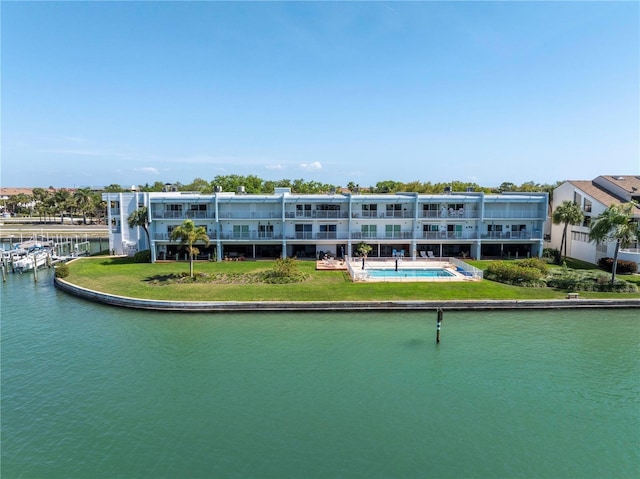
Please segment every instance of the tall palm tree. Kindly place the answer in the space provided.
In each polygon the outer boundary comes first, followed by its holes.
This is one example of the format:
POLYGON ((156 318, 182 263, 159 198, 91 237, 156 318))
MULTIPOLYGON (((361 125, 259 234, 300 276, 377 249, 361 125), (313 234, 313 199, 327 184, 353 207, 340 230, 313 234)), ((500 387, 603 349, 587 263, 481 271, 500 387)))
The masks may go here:
POLYGON ((130 214, 127 219, 127 222, 130 228, 142 227, 145 232, 147 240, 147 247, 151 250, 150 236, 148 228, 149 220, 148 210, 147 207, 142 206, 130 214))
POLYGON ((632 220, 633 209, 638 205, 632 202, 624 205, 611 205, 592 222, 590 230, 590 240, 598 243, 615 241, 615 247, 612 268, 612 273, 611 284, 615 283, 617 268, 618 253, 620 248, 625 248, 636 242, 640 239, 640 232, 638 223, 632 220))
POLYGON ((198 254, 200 250, 193 245, 199 241, 204 242, 206 246, 209 246, 209 238, 204 227, 200 226, 196 227, 193 220, 187 219, 181 225, 174 228, 171 234, 171 240, 178 240, 182 245, 186 245, 186 249, 189 255, 190 261, 190 277, 194 278, 193 265, 193 257, 198 254))
POLYGON ((56 190, 54 194, 55 206, 56 211, 60 214, 60 223, 63 224, 64 220, 64 213, 72 210, 72 199, 71 194, 68 190, 64 189, 59 189, 61 190, 56 190))
POLYGON ((74 192, 73 197, 76 206, 83 216, 83 224, 87 225, 87 213, 91 211, 93 208, 94 199, 91 190, 88 188, 79 188, 74 192))
POLYGON ((574 225, 579 224, 583 221, 584 215, 579 205, 569 200, 565 200, 553 211, 552 220, 554 224, 564 224, 562 237, 561 241, 560 250, 562 253, 564 247, 563 259, 566 260, 567 254, 567 233, 568 225, 570 224, 574 225))

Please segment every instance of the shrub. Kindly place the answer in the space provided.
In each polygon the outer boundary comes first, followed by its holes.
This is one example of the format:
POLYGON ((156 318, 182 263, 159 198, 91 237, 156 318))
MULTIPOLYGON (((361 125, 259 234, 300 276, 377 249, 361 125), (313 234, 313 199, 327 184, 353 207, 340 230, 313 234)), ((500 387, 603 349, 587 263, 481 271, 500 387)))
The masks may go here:
POLYGON ((548 267, 546 262, 541 259, 536 257, 516 261, 517 264, 525 268, 529 268, 536 269, 540 271, 542 275, 546 275, 548 272, 548 267))
POLYGON ((69 268, 67 264, 62 263, 62 264, 57 265, 55 268, 55 277, 60 278, 66 278, 69 274, 69 268))
POLYGON ((299 270, 296 258, 281 258, 276 261, 272 270, 264 272, 262 276, 262 281, 269 283, 287 283, 300 282, 306 279, 307 275, 299 270))
POLYGON ((637 292, 638 288, 634 284, 624 281, 617 281, 612 286, 609 276, 597 271, 580 271, 565 269, 557 269, 552 271, 546 280, 548 286, 569 291, 584 291, 607 292, 637 292))
POLYGON ((137 263, 147 263, 151 262, 151 255, 150 250, 143 250, 135 253, 134 258, 134 262, 137 263))
POLYGON ((542 257, 552 263, 560 265, 561 257, 561 253, 558 249, 550 248, 544 248, 543 251, 542 257))
POLYGON ((520 262, 506 262, 498 261, 489 265, 483 276, 487 279, 513 285, 526 286, 545 286, 542 281, 543 273, 536 267, 523 266, 520 262))
MULTIPOLYGON (((617 267, 616 271, 620 274, 632 274, 638 271, 638 266, 636 262, 623 260, 617 260, 617 267)), ((609 257, 603 257, 598 262, 598 266, 602 269, 608 272, 612 272, 613 266, 613 259, 609 257)))

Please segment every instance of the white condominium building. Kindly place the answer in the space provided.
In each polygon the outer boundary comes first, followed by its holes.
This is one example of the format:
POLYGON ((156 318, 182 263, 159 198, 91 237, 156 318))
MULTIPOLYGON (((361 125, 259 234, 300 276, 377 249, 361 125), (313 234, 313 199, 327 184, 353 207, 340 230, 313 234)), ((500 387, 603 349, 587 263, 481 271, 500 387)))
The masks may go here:
POLYGON ((548 195, 544 193, 521 193, 487 194, 476 192, 446 192, 438 195, 410 193, 382 194, 292 194, 289 188, 276 188, 273 194, 244 194, 242 188, 236 193, 220 192, 205 194, 185 192, 140 193, 103 193, 103 199, 107 202, 110 231, 110 250, 116 254, 130 254, 150 248, 152 261, 185 258, 179 242, 171 240, 171 231, 186 219, 192 219, 196 226, 204 226, 210 239, 210 246, 199 245, 200 259, 218 260, 237 258, 255 259, 285 257, 316 258, 325 256, 355 256, 357 245, 364 241, 372 247, 371 257, 403 256, 408 258, 425 257, 521 257, 542 255, 544 226, 548 214, 548 195), (129 228, 127 218, 140 207, 148 208, 150 245, 142 228, 129 228))

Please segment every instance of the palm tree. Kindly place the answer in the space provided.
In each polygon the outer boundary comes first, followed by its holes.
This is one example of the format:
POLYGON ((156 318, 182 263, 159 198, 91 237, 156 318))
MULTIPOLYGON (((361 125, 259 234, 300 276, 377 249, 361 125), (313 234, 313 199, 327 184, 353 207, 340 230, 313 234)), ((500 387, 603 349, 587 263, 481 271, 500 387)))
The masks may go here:
POLYGON ((362 257, 366 258, 371 251, 372 251, 372 247, 366 243, 364 242, 360 242, 356 247, 356 252, 362 257))
POLYGON ((83 224, 87 225, 87 213, 91 211, 93 208, 94 199, 91 190, 88 188, 78 188, 73 195, 73 197, 76 206, 83 215, 83 224))
POLYGON ((640 236, 640 232, 638 224, 632 220, 633 209, 638 206, 636 203, 632 202, 624 205, 611 205, 592 222, 590 230, 590 240, 598 243, 615 241, 615 247, 612 268, 612 273, 611 284, 615 283, 617 268, 618 253, 620 248, 625 248, 639 240, 640 236))
POLYGON ((148 228, 149 220, 148 211, 147 207, 142 206, 136 210, 131 213, 128 217, 127 222, 130 228, 142 227, 146 234, 147 240, 147 245, 149 249, 151 249, 150 236, 148 228))
POLYGON ((205 227, 201 226, 196 227, 193 220, 187 219, 181 225, 174 228, 171 234, 171 240, 179 240, 182 245, 186 245, 186 249, 189 254, 190 262, 190 277, 194 278, 193 265, 193 257, 199 253, 199 249, 194 246, 194 242, 203 241, 207 247, 210 240, 206 232, 205 227))
POLYGON ((564 252, 563 257, 566 261, 567 253, 567 233, 568 225, 570 224, 574 225, 579 224, 583 221, 584 215, 579 205, 569 200, 565 200, 556 208, 552 215, 552 220, 554 224, 564 224, 562 237, 561 241, 560 250, 562 252, 564 246, 564 252))
POLYGON ((55 207, 56 211, 60 214, 60 224, 63 224, 64 220, 64 213, 72 209, 72 199, 71 194, 68 190, 62 189, 54 192, 55 207))

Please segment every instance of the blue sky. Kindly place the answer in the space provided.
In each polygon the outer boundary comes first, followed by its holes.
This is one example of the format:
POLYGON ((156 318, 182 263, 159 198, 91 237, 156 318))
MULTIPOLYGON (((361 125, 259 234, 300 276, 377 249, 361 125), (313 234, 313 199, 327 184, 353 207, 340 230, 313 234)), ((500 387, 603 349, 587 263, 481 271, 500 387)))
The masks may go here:
POLYGON ((383 180, 437 182, 461 179, 492 187, 505 181, 549 183, 567 179, 590 179, 602 174, 640 174, 640 11, 638 2, 357 2, 353 3, 241 2, 2 2, 2 157, 1 186, 100 186, 115 183, 125 186, 159 181, 188 183, 198 176, 207 180, 222 174, 256 175, 264 179, 299 178, 344 186, 350 181, 367 187, 383 180))

